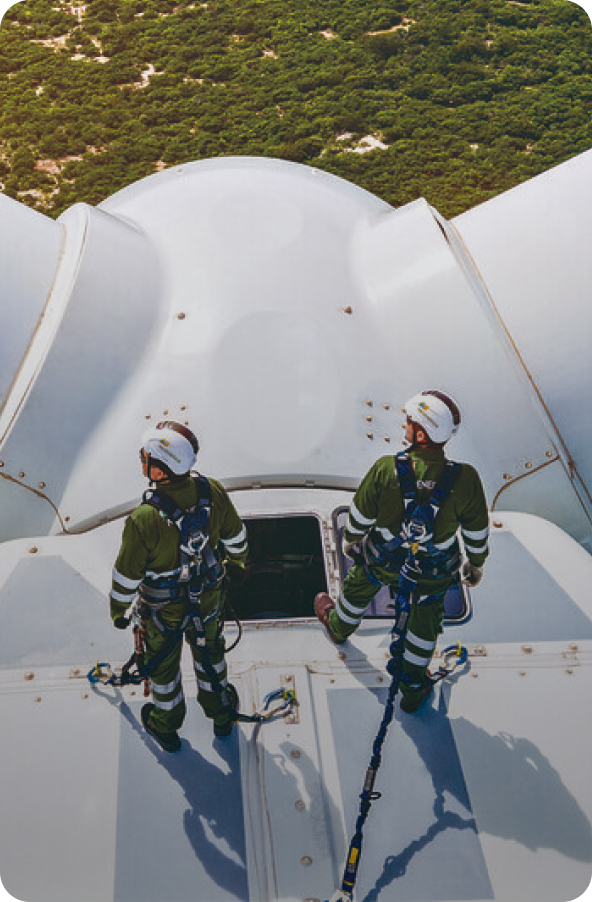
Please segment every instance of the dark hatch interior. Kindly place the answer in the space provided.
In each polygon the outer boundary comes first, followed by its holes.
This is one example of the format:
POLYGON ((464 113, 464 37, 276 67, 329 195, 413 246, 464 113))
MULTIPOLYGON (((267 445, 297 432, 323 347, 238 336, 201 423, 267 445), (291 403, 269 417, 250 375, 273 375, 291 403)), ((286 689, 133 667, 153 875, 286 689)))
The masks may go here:
MULTIPOLYGON (((240 621, 288 618, 309 618, 314 616, 313 603, 317 592, 327 592, 327 585, 320 522, 313 514, 244 518, 249 542, 249 553, 244 582, 238 587, 232 587, 229 593, 231 605, 240 621)), ((470 597, 465 587, 456 582, 450 587, 445 600, 445 624, 463 624, 471 618, 472 611, 470 597)), ((393 618, 392 600, 388 588, 383 587, 368 608, 364 618, 393 618)), ((339 556, 340 576, 343 581, 352 562, 341 554, 341 541, 348 508, 341 508, 334 512, 334 525, 339 556)), ((226 616, 232 620, 232 611, 226 616)))
POLYGON ((249 557, 246 569, 246 577, 242 586, 232 590, 231 599, 232 605, 239 619, 246 620, 309 617, 314 616, 313 604, 316 593, 327 590, 319 519, 311 515, 245 518, 249 544, 249 557))

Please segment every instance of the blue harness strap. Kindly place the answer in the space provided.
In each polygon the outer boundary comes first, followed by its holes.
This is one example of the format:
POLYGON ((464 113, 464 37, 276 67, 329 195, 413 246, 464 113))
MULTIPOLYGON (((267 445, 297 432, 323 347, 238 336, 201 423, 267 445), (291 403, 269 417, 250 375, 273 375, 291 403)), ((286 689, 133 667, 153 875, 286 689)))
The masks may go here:
POLYGON ((438 549, 433 541, 434 522, 442 505, 452 490, 462 468, 460 464, 446 460, 444 469, 428 501, 420 504, 418 499, 417 488, 412 462, 408 453, 402 452, 395 456, 394 461, 404 508, 403 516, 399 533, 386 542, 375 528, 363 541, 363 555, 366 562, 366 571, 371 583, 381 584, 372 572, 373 566, 399 573, 405 564, 411 569, 408 551, 411 551, 414 559, 413 567, 419 577, 435 579, 454 572, 460 560, 458 543, 454 542, 449 549, 438 549))
POLYGON ((152 577, 144 579, 140 591, 148 602, 169 602, 175 600, 183 586, 187 586, 190 602, 194 605, 204 590, 216 584, 224 574, 219 554, 210 546, 208 531, 212 504, 211 487, 208 479, 200 474, 193 474, 192 478, 197 490, 197 499, 195 504, 187 509, 181 509, 171 497, 156 490, 149 490, 143 494, 143 502, 154 507, 172 524, 178 529, 180 537, 179 544, 180 566, 179 573, 168 577, 152 577))

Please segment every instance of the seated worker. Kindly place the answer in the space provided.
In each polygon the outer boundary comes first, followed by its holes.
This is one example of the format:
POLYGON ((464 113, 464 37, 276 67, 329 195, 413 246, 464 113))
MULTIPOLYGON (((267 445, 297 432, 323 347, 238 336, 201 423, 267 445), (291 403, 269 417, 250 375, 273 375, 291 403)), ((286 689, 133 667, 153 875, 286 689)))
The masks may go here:
POLYGON ((442 626, 445 593, 461 569, 461 555, 457 532, 460 528, 467 559, 462 568, 463 581, 472 588, 480 582, 484 562, 488 554, 488 512, 482 483, 476 469, 468 464, 453 464, 446 459, 444 447, 460 426, 460 413, 453 399, 442 391, 423 391, 406 402, 405 442, 410 448, 394 458, 390 455, 380 458, 366 474, 354 495, 344 533, 343 552, 355 561, 346 578, 336 605, 327 593, 317 595, 314 605, 315 613, 334 642, 340 644, 357 629, 366 609, 382 585, 397 587, 401 568, 412 551, 415 585, 411 595, 411 604, 404 649, 401 709, 408 713, 415 712, 433 688, 428 670, 442 626), (411 516, 414 510, 432 500, 440 487, 441 496, 433 524, 418 541, 410 536, 411 516), (444 489, 444 478, 451 484, 444 489))
POLYGON ((154 488, 144 494, 143 501, 128 517, 124 529, 121 547, 115 563, 110 601, 110 613, 116 627, 125 628, 130 621, 124 616, 138 593, 145 638, 145 662, 146 666, 169 646, 150 674, 153 701, 144 705, 141 714, 144 727, 164 750, 172 752, 180 748, 179 730, 185 718, 186 710, 180 667, 183 634, 191 650, 198 687, 197 698, 206 716, 213 720, 215 736, 224 737, 231 733, 238 704, 236 692, 227 681, 224 640, 221 634, 222 581, 225 573, 224 561, 244 568, 248 550, 245 528, 225 489, 216 480, 190 473, 198 452, 198 440, 188 428, 176 422, 166 421, 148 431, 143 438, 140 455, 144 475, 150 480, 154 488), (189 549, 183 543, 179 517, 193 511, 192 518, 184 521, 193 525, 189 549))

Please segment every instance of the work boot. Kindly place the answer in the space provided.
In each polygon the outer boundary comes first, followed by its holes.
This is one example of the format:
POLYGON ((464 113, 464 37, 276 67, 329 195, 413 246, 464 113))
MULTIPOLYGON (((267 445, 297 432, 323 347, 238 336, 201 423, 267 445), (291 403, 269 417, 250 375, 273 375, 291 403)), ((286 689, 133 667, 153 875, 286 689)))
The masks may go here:
POLYGON ((341 645, 346 641, 338 637, 331 628, 329 624, 329 613, 335 608, 335 604, 327 593, 318 593, 314 601, 314 608, 315 614, 326 630, 330 639, 336 644, 341 645))
POLYGON ((161 747, 164 751, 171 752, 179 751, 181 744, 177 731, 163 732, 157 731, 150 723, 150 716, 155 707, 154 703, 146 703, 141 710, 141 719, 145 729, 161 747))
POLYGON ((427 672, 425 681, 419 690, 415 691, 411 697, 402 696, 400 703, 400 707, 403 712, 410 714, 416 712, 423 702, 431 693, 437 681, 427 672))
POLYGON ((218 724, 214 721, 214 733, 217 738, 225 738, 229 736, 233 730, 234 724, 234 720, 230 720, 222 724, 218 724))
POLYGON ((229 683, 226 688, 227 695, 230 705, 230 714, 225 711, 220 717, 221 722, 217 722, 216 717, 214 720, 214 733, 217 738, 226 738, 231 734, 237 715, 239 704, 239 700, 237 691, 233 684, 229 683))

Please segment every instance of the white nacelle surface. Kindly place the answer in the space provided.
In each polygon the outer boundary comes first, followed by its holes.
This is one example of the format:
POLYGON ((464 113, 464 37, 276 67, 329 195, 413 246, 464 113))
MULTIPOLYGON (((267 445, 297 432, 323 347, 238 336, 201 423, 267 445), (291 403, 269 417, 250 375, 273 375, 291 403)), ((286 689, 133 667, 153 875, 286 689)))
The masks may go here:
MULTIPOLYGON (((575 409, 562 407, 562 433, 526 374, 483 282, 454 231, 422 200, 397 210, 344 181, 302 166, 264 159, 226 158, 181 166, 145 179, 105 201, 97 211, 79 204, 60 218, 67 237, 52 296, 53 326, 29 350, 0 420, 3 500, 0 537, 85 528, 131 505, 143 489, 136 456, 144 426, 167 416, 187 421, 201 438, 200 468, 234 487, 261 484, 309 484, 354 487, 374 459, 399 447, 402 403, 423 387, 441 387, 457 398, 463 415, 462 429, 450 448, 450 455, 478 466, 491 504, 503 490, 504 504, 554 520, 584 544, 590 537, 589 503, 580 462, 582 442, 590 428, 575 409), (578 428, 566 427, 577 416, 578 428)), ((578 192, 592 158, 588 153, 577 168, 557 169, 563 186, 548 215, 578 192)), ((578 300, 592 285, 589 266, 560 275, 581 316, 586 312, 578 300)), ((503 223, 505 204, 484 207, 479 223, 503 223)), ((563 262, 548 255, 540 264, 558 270, 563 262)), ((515 261, 510 278, 521 277, 515 261)), ((11 205, 3 229, 13 221, 11 205)), ((495 265, 505 267, 500 249, 495 265)), ((535 179, 530 194, 538 195, 535 179)))

